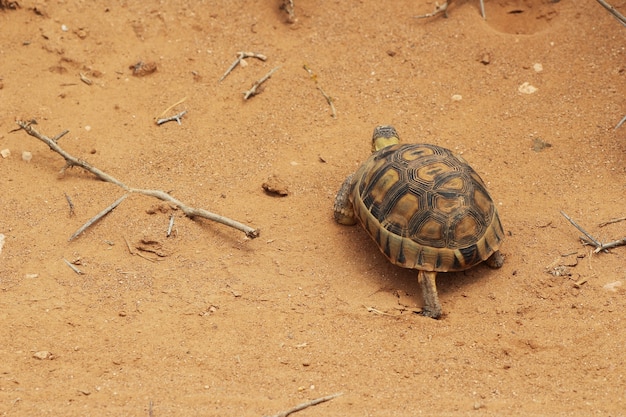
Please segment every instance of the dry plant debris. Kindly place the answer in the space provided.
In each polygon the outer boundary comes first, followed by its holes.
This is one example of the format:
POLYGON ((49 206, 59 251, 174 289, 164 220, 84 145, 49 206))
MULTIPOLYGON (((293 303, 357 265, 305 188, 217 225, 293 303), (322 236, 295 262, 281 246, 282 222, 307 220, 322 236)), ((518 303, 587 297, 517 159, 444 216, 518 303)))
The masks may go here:
MULTIPOLYGON (((619 239, 606 243, 601 242, 589 233, 575 222, 572 218, 562 211, 561 210, 561 214, 575 227, 583 234, 580 238, 584 243, 595 247, 594 253, 604 252, 608 252, 608 249, 613 248, 618 246, 622 246, 626 245, 626 238, 619 239)), ((607 224, 611 222, 611 221, 603 223, 603 224, 607 224)))
POLYGON ((283 0, 280 9, 286 12, 288 16, 287 17, 287 22, 291 24, 295 23, 297 20, 295 13, 295 9, 294 2, 293 0, 283 0))
POLYGON ((273 75, 273 73, 277 71, 280 67, 276 67, 271 70, 264 76, 260 79, 254 83, 252 87, 244 93, 244 100, 248 100, 249 98, 254 96, 260 93, 263 90, 259 87, 265 82, 273 75))
POLYGON ((323 89, 318 83, 317 74, 316 74, 305 64, 304 63, 303 67, 309 74, 311 78, 315 83, 317 88, 326 100, 329 105, 331 109, 331 115, 334 119, 337 116, 335 107, 333 101, 333 100, 323 89))
MULTIPOLYGON (((159 190, 132 188, 108 174, 93 166, 86 162, 71 155, 61 148, 57 143, 60 138, 69 132, 68 129, 64 131, 52 138, 50 138, 38 132, 32 125, 37 123, 33 120, 28 122, 20 121, 16 122, 20 128, 24 130, 30 135, 40 140, 48 145, 50 149, 62 156, 65 160, 66 164, 61 170, 62 174, 67 168, 78 166, 91 173, 103 181, 115 184, 129 193, 135 193, 153 197, 169 203, 176 207, 180 208, 186 216, 190 218, 201 217, 217 222, 244 232, 248 238, 255 238, 259 236, 260 231, 231 219, 216 214, 203 209, 190 207, 176 199, 166 192, 159 190)), ((113 204, 98 215, 96 221, 117 206, 113 204)), ((75 233, 76 236, 81 233, 75 233)))
POLYGON ((626 17, 620 13, 611 5, 607 2, 603 0, 597 0, 598 4, 599 3, 610 13, 623 25, 626 26, 626 17))
POLYGON ((288 410, 284 411, 270 417, 286 417, 293 413, 303 410, 307 408, 321 403, 327 402, 344 394, 340 392, 327 396, 318 398, 298 405, 288 410))
POLYGON ((218 83, 222 81, 239 65, 243 67, 247 65, 245 59, 250 57, 258 59, 262 61, 266 61, 267 57, 261 53, 247 52, 238 52, 235 60, 218 81, 218 83))
MULTIPOLYGON (((414 17, 419 19, 422 18, 430 18, 442 13, 447 19, 447 9, 450 4, 451 0, 449 0, 440 5, 438 2, 435 2, 435 7, 433 12, 415 16, 414 17)), ((479 3, 482 19, 486 19, 486 15, 484 5, 484 0, 480 0, 479 3)))

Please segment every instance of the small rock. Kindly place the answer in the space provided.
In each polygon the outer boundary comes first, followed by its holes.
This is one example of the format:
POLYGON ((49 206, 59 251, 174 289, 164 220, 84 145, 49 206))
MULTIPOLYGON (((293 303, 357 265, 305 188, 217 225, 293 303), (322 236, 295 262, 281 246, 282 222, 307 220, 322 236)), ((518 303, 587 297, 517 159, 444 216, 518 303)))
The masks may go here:
POLYGON ((460 101, 462 100, 462 96, 459 94, 455 94, 451 96, 451 99, 454 101, 460 101))
POLYGON ((484 65, 486 65, 490 64, 491 60, 491 57, 489 53, 483 53, 478 61, 484 65))
POLYGON ((263 190, 270 194, 279 196, 283 197, 289 195, 289 191, 287 185, 279 178, 275 175, 271 175, 262 185, 263 190))
POLYGON ((525 94, 532 94, 539 90, 528 82, 525 82, 519 86, 518 89, 519 92, 525 94))
POLYGON ((54 355, 49 351, 39 351, 33 354, 33 358, 35 358, 41 360, 45 360, 50 359, 50 360, 54 358, 54 355))
POLYGON ((603 290, 604 289, 611 292, 617 292, 617 288, 622 286, 622 281, 617 281, 609 283, 608 283, 603 286, 603 290))
POLYGON ((29 274, 25 274, 25 278, 30 279, 34 279, 38 278, 39 275, 36 273, 27 273, 29 274))
POLYGON ((23 151, 22 153, 22 157, 23 161, 28 162, 30 162, 32 158, 32 153, 27 151, 23 151))
POLYGON ((543 71, 543 67, 542 64, 538 63, 534 63, 533 66, 534 71, 538 73, 543 71))
POLYGON ((156 62, 146 62, 140 61, 132 65, 128 66, 132 71, 133 76, 142 77, 153 73, 157 70, 157 66, 156 62))
POLYGON ((473 406, 474 411, 475 410, 478 410, 486 407, 485 406, 483 403, 479 402, 475 402, 473 406))
POLYGON ((0 234, 0 254, 2 251, 2 249, 5 243, 6 238, 4 234, 0 234))
POLYGON ((2 158, 6 158, 10 156, 11 152, 9 149, 2 149, 0 152, 0 156, 1 154, 2 158))

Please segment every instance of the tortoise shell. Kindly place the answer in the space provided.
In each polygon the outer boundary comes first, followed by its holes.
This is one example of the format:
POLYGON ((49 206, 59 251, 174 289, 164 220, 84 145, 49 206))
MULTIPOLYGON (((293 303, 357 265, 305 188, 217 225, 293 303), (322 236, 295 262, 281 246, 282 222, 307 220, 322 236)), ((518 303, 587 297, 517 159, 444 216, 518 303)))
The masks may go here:
POLYGON ((355 216, 391 262, 402 267, 422 270, 443 272, 465 270, 489 258, 499 247, 504 237, 503 229, 495 206, 481 178, 464 159, 445 148, 428 144, 395 144, 384 148, 372 154, 353 176, 349 197, 355 216))

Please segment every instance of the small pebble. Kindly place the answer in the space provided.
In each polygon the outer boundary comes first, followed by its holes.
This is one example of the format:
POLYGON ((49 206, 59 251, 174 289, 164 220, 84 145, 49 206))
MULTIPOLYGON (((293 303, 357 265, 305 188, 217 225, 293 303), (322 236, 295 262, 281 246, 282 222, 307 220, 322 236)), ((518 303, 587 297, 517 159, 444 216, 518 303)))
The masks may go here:
POLYGON ((534 63, 536 64, 533 64, 533 68, 535 72, 539 73, 539 72, 543 71, 543 67, 542 64, 538 63, 534 63))
POLYGON ((269 194, 283 197, 289 195, 289 191, 288 187, 284 181, 275 175, 270 175, 266 181, 262 184, 262 188, 265 192, 269 194))
POLYGON ((49 351, 40 351, 33 354, 33 357, 40 360, 52 359, 53 358, 53 354, 49 351))
POLYGON ((6 158, 10 156, 11 153, 9 149, 4 149, 0 151, 0 156, 1 154, 2 158, 6 158))
POLYGON ((616 292, 618 287, 621 287, 622 285, 622 281, 616 281, 614 282, 608 283, 603 286, 603 289, 608 290, 606 291, 616 292))
POLYGON ((90 125, 86 125, 84 128, 87 132, 91 131, 91 127, 90 125))
POLYGON ((460 101, 462 100, 462 96, 458 94, 453 94, 455 95, 452 95, 451 99, 454 101, 460 101))
POLYGON ((538 89, 527 82, 525 82, 519 86, 518 89, 519 92, 525 94, 532 94, 539 90, 538 89))
POLYGON ((68 27, 64 24, 62 26, 61 24, 61 29, 63 32, 67 32, 68 31, 68 27))
POLYGON ((32 158, 32 153, 27 151, 23 151, 22 154, 22 159, 26 162, 30 162, 32 158))

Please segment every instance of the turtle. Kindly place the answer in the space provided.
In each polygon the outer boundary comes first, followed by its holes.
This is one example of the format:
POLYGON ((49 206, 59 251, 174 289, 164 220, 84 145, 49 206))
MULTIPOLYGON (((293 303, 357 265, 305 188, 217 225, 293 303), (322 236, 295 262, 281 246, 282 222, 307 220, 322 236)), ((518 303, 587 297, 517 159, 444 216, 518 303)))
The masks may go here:
POLYGON ((348 225, 360 223, 391 263, 406 268, 417 270, 424 303, 421 315, 436 319, 441 318, 442 310, 436 288, 437 272, 462 271, 483 262, 493 268, 500 268, 505 262, 499 248, 504 239, 504 232, 496 207, 481 178, 462 157, 445 148, 430 144, 402 144, 395 128, 387 125, 375 127, 372 139, 372 155, 352 174, 348 176, 339 189, 334 202, 334 218, 339 224, 348 225))

